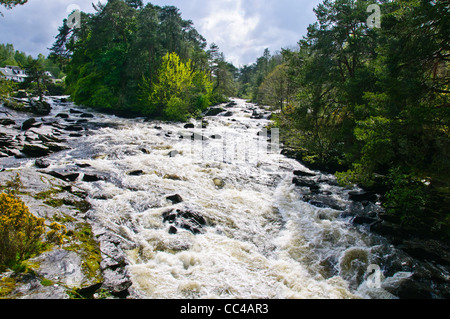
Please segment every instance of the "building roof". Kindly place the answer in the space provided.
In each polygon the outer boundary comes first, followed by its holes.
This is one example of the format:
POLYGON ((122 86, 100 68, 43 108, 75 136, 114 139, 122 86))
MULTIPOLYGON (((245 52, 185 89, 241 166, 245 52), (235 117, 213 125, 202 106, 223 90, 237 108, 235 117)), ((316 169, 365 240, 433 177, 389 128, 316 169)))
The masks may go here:
POLYGON ((0 68, 0 73, 2 73, 2 75, 7 76, 15 76, 15 75, 12 69, 8 68, 0 68))

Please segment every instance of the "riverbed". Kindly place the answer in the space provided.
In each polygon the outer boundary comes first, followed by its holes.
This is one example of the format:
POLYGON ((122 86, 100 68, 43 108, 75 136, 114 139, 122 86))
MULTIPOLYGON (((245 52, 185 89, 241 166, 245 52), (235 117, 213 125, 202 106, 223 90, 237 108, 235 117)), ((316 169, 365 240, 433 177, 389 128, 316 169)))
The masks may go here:
MULTIPOLYGON (((267 129, 271 112, 241 99, 232 99, 233 103, 221 105, 222 112, 186 123, 173 123, 150 121, 144 118, 127 119, 86 110, 75 113, 77 107, 69 102, 51 101, 53 111, 47 118, 76 122, 81 128, 63 138, 68 148, 48 155, 46 170, 61 173, 80 172, 72 182, 89 195, 88 200, 92 207, 85 217, 98 229, 107 229, 132 245, 124 253, 133 288, 144 298, 204 298, 285 299, 398 298, 399 287, 413 280, 415 274, 432 270, 441 274, 437 282, 441 284, 439 289, 430 288, 430 296, 440 298, 448 285, 448 270, 443 266, 416 260, 390 243, 386 238, 374 233, 364 224, 356 225, 353 221, 356 214, 375 215, 383 210, 377 200, 351 201, 349 193, 361 192, 358 188, 346 189, 339 186, 334 176, 320 171, 312 171, 294 159, 280 155, 279 131, 267 129)), ((0 159, 3 169, 35 168, 36 158, 10 156, 0 159)), ((27 115, 13 113, 16 121, 27 120, 27 115)))

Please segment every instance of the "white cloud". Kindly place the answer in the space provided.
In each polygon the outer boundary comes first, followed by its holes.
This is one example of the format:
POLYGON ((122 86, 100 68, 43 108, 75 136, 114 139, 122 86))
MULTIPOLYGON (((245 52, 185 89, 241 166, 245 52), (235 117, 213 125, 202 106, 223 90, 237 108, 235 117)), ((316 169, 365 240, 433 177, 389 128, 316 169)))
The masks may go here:
MULTIPOLYGON (((179 8, 184 19, 192 20, 196 28, 207 40, 209 44, 216 43, 224 53, 227 59, 237 66, 254 62, 263 52, 266 47, 274 52, 284 47, 295 45, 306 33, 307 26, 316 20, 312 9, 323 0, 154 0, 150 2, 159 6, 173 5, 179 8)), ((92 4, 99 0, 31 0, 23 6, 18 6, 11 10, 2 10, 4 17, 0 17, 0 43, 13 43, 16 49, 26 52, 35 56, 39 53, 48 54, 47 48, 51 47, 63 19, 67 17, 66 9, 71 5, 78 5, 84 12, 93 12, 92 4)))

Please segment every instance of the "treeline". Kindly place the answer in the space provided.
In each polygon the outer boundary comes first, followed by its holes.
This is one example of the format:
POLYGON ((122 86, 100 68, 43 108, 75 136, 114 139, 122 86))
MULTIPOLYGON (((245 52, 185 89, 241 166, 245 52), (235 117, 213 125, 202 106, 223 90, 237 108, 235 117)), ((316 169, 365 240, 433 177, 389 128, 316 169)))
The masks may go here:
POLYGON ((41 66, 43 70, 51 72, 54 77, 58 79, 62 78, 64 75, 58 65, 54 62, 46 57, 42 54, 39 54, 35 60, 32 56, 22 51, 16 50, 15 49, 13 44, 0 44, 0 67, 11 66, 17 66, 25 70, 29 65, 33 64, 33 61, 36 60, 41 66))
POLYGON ((369 16, 367 9, 370 2, 361 0, 326 0, 315 9, 317 22, 309 26, 307 35, 299 43, 298 50, 283 50, 272 69, 267 53, 252 66, 241 69, 240 80, 244 85, 239 92, 260 102, 281 109, 275 121, 280 128, 285 145, 295 150, 299 158, 311 167, 335 172, 340 182, 346 185, 357 184, 384 194, 383 203, 392 220, 397 220, 410 230, 450 237, 450 187, 449 128, 450 58, 448 1, 378 1, 381 11, 381 28, 370 28, 366 23, 369 16), (264 97, 264 92, 272 92, 272 101, 264 97), (248 68, 254 70, 251 80, 247 78, 248 68))
POLYGON ((105 4, 94 5, 96 12, 92 14, 81 13, 79 27, 71 28, 65 19, 59 30, 59 34, 51 50, 50 57, 59 64, 67 75, 66 81, 67 89, 75 103, 107 111, 131 115, 144 115, 149 117, 173 120, 183 120, 204 110, 212 104, 224 102, 234 89, 234 76, 235 68, 227 62, 214 43, 208 49, 206 41, 194 28, 192 21, 183 20, 178 9, 172 6, 159 7, 150 3, 144 6, 141 0, 110 0, 105 4))

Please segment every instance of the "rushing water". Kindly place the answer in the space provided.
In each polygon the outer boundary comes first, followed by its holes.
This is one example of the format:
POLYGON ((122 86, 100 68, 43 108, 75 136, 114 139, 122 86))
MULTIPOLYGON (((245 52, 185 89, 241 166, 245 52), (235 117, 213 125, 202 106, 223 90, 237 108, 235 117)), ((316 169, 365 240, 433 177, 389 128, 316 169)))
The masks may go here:
MULTIPOLYGON (((312 172, 296 161, 282 156, 276 147, 276 134, 267 144, 267 137, 259 133, 270 122, 266 119, 252 119, 252 109, 257 107, 237 98, 235 106, 227 108, 234 115, 207 117, 208 127, 202 128, 202 122, 192 121, 196 128, 184 128, 184 124, 149 122, 142 119, 123 119, 113 116, 97 114, 92 121, 101 124, 82 138, 73 138, 69 142, 73 149, 50 156, 51 169, 66 168, 76 162, 91 165, 84 171, 104 175, 106 180, 92 183, 76 182, 91 195, 89 199, 93 206, 91 214, 104 226, 136 244, 136 249, 127 252, 133 287, 149 298, 347 298, 362 297, 388 298, 394 297, 378 285, 373 286, 373 277, 367 270, 370 265, 378 265, 399 253, 381 238, 353 225, 342 213, 356 205, 348 200, 348 190, 338 187, 333 176, 319 173, 309 178, 320 184, 320 193, 334 201, 336 209, 313 206, 304 200, 310 190, 292 184, 294 170, 312 172), (196 233, 180 227, 174 232, 175 224, 162 217, 170 211, 194 212, 203 217, 205 222, 196 233), (166 198, 177 193, 183 202, 172 202, 166 198), (190 139, 193 133, 207 137, 207 140, 190 139)), ((409 273, 396 273, 389 280, 394 281, 409 273)), ((54 105, 56 114, 62 106, 54 105)), ((22 165, 32 165, 30 160, 22 165)))

